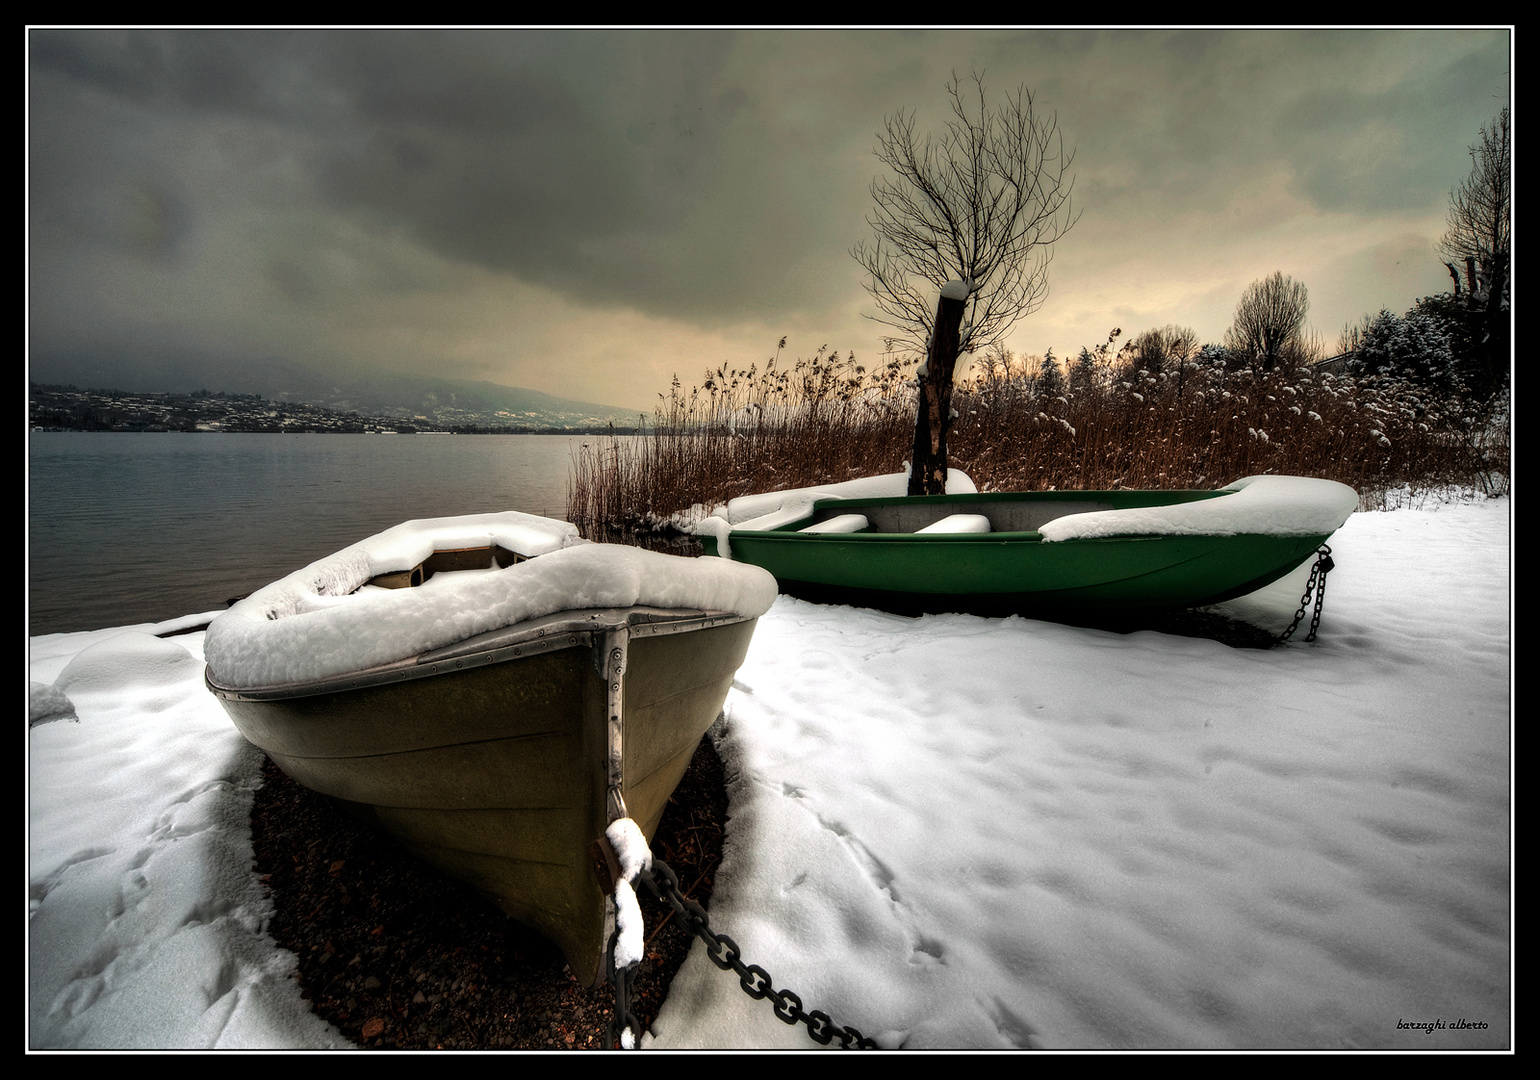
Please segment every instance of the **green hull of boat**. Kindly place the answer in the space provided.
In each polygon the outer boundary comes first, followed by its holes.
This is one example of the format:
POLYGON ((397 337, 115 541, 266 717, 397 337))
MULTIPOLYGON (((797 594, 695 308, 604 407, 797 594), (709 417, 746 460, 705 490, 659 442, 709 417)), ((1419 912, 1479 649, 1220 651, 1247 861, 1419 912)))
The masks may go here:
MULTIPOLYGON (((820 601, 856 603, 896 611, 965 611, 986 614, 1022 613, 1054 617, 1179 609, 1212 604, 1242 596, 1276 581, 1308 560, 1330 534, 1276 535, 1132 535, 1048 541, 1035 529, 1066 514, 1173 505, 1225 496, 1213 491, 1136 492, 1134 491, 956 495, 866 500, 846 499, 819 501, 807 516, 769 531, 731 530, 730 558, 769 569, 784 592, 820 601), (915 530, 952 513, 984 515, 995 525, 995 532, 915 534, 915 530), (871 520, 867 532, 810 534, 797 530, 838 516, 859 514, 871 520)), ((717 554, 716 538, 702 536, 706 554, 717 554)))

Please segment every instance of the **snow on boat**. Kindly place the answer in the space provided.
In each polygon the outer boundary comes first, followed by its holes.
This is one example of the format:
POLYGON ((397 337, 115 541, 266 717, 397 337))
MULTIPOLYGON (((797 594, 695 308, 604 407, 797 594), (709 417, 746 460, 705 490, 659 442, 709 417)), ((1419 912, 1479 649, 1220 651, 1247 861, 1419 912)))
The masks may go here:
POLYGON ((1081 491, 876 497, 840 487, 744 498, 696 526, 706 551, 768 569, 785 592, 813 600, 856 604, 903 612, 963 611, 984 614, 1021 613, 1074 621, 1114 613, 1138 613, 1209 605, 1242 596, 1274 582, 1307 561, 1358 505, 1354 489, 1329 480, 1256 475, 1215 491, 1081 491))
POLYGON ((574 975, 586 985, 601 979, 609 908, 588 852, 610 823, 630 817, 649 840, 703 733, 717 716, 761 614, 774 602, 775 582, 765 571, 715 558, 691 559, 581 540, 572 525, 515 512, 409 522, 327 557, 253 594, 214 619, 205 635, 206 681, 242 733, 293 778, 394 834, 413 853, 479 889, 515 919, 535 927, 563 949, 574 975))

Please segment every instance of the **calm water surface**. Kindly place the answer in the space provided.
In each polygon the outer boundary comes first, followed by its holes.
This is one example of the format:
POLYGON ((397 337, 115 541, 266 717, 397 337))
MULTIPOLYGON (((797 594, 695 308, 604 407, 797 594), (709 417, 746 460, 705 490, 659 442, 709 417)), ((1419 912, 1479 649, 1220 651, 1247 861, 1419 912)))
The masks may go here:
POLYGON ((209 610, 384 528, 416 518, 512 510, 565 518, 567 481, 575 449, 593 436, 101 433, 33 432, 29 438, 29 633, 33 635, 156 621, 209 610))

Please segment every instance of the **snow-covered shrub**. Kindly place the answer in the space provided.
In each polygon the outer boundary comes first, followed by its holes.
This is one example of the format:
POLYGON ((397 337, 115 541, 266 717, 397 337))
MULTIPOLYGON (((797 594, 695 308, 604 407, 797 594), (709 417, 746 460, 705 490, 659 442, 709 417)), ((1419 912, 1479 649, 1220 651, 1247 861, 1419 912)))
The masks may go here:
POLYGON ((1356 374, 1375 379, 1401 379, 1445 393, 1456 391, 1455 359, 1448 334, 1441 323, 1425 311, 1414 309, 1402 318, 1384 309, 1363 329, 1354 364, 1356 374))

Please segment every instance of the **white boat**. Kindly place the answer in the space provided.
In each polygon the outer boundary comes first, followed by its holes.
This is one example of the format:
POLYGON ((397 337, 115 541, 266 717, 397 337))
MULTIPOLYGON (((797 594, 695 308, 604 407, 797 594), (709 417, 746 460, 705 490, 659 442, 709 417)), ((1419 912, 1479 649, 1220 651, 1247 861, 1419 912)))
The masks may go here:
POLYGON ((412 852, 481 890, 511 916, 539 930, 563 949, 575 977, 589 985, 601 979, 610 910, 595 872, 589 848, 616 820, 631 818, 649 840, 702 735, 717 716, 760 614, 774 601, 776 583, 766 571, 715 558, 691 559, 581 540, 570 524, 514 513, 408 522, 312 564, 253 594, 213 620, 206 635, 207 682, 242 733, 293 778, 392 833, 412 852))

